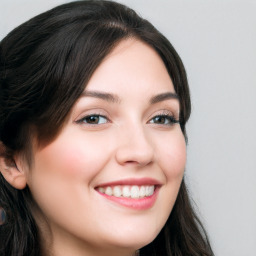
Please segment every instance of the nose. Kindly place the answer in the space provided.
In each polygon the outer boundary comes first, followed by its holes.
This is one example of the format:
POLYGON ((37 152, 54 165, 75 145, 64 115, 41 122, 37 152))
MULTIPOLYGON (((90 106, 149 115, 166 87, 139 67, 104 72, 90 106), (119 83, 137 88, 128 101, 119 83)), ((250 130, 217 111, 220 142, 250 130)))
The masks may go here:
POLYGON ((148 165, 153 162, 154 156, 154 152, 153 143, 149 135, 143 129, 143 127, 128 127, 118 135, 118 146, 116 152, 116 161, 121 165, 134 164, 140 166, 140 167, 148 165))

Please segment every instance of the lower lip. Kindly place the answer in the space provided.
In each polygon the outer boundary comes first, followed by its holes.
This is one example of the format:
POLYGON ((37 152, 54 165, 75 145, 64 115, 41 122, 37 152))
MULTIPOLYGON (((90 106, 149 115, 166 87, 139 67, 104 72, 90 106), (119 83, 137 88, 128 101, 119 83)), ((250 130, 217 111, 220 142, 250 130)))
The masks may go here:
POLYGON ((126 207, 138 210, 145 210, 151 208, 154 204, 157 198, 159 188, 157 187, 154 192, 153 195, 147 197, 141 198, 136 199, 132 198, 119 197, 111 196, 104 194, 98 191, 97 192, 101 195, 107 199, 123 206, 126 207))

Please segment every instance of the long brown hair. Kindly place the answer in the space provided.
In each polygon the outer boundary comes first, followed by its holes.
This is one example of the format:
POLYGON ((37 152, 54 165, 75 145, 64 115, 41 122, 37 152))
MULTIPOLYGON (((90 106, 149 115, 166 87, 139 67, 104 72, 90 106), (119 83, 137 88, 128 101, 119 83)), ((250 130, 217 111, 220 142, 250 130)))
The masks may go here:
MULTIPOLYGON (((107 55, 120 41, 129 37, 133 37, 143 41, 155 49, 165 64, 180 100, 180 125, 186 139, 185 125, 189 117, 191 109, 189 91, 185 70, 181 60, 170 42, 150 23, 125 6, 111 1, 96 1, 91 0, 74 2, 62 5, 35 17, 16 28, 0 42, 0 136, 2 157, 11 158, 15 152, 23 152, 28 162, 34 161, 31 150, 31 136, 36 137, 39 144, 46 144, 53 140, 61 129, 72 107, 83 91, 92 74, 107 55)), ((169 256, 202 255, 209 256, 213 254, 205 232, 190 203, 184 180, 183 179, 175 205, 163 229, 154 241, 140 250, 140 256, 169 256)), ((38 256, 42 254, 38 229, 30 210, 34 203, 33 199, 28 187, 22 190, 16 190, 6 182, 0 174, 0 206, 4 208, 7 217, 4 225, 0 226, 0 254, 7 256, 21 256, 25 255, 38 256)))

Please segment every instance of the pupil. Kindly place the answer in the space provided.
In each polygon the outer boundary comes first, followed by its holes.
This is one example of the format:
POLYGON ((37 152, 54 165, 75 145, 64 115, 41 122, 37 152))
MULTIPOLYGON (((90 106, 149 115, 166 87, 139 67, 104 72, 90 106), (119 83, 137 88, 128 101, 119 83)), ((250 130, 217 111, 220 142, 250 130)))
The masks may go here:
POLYGON ((164 123, 165 121, 165 117, 156 117, 156 122, 159 123, 164 123))
POLYGON ((99 119, 99 117, 95 116, 91 116, 88 118, 88 122, 91 123, 98 123, 99 119))

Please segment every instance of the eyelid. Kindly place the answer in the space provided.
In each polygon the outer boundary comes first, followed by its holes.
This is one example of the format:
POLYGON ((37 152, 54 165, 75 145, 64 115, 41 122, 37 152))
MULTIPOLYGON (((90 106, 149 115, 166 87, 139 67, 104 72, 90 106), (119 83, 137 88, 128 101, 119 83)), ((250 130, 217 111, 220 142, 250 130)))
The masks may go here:
POLYGON ((175 120, 179 121, 179 112, 177 111, 173 111, 166 109, 163 109, 159 110, 155 112, 151 116, 149 119, 151 120, 153 118, 157 116, 170 116, 174 118, 175 120))
POLYGON ((76 121, 76 123, 87 125, 92 126, 96 126, 103 125, 109 123, 109 119, 105 116, 96 114, 89 114, 91 115, 87 115, 83 117, 76 121), (102 123, 97 123, 93 124, 95 123, 84 122, 85 120, 86 119, 91 117, 98 117, 106 119, 106 122, 102 123))
POLYGON ((152 116, 151 117, 148 122, 150 124, 164 126, 171 126, 175 124, 179 123, 179 118, 177 118, 178 114, 176 113, 172 113, 174 112, 169 110, 163 109, 165 110, 161 110, 157 112, 152 116), (169 119, 169 122, 167 123, 162 124, 160 123, 155 123, 153 122, 154 118, 158 118, 156 117, 161 117, 169 119))
MULTIPOLYGON (((108 121, 105 123, 109 123, 110 121, 109 114, 107 112, 100 109, 91 109, 87 111, 86 111, 78 116, 75 120, 74 123, 81 124, 83 124, 83 121, 84 119, 89 117, 92 116, 99 116, 104 118, 108 121)), ((91 124, 87 123, 89 124, 84 123, 86 125, 91 125, 95 126, 96 125, 101 125, 99 124, 91 124)))

